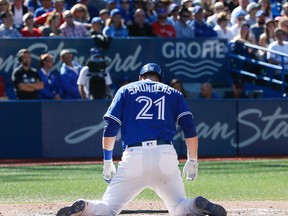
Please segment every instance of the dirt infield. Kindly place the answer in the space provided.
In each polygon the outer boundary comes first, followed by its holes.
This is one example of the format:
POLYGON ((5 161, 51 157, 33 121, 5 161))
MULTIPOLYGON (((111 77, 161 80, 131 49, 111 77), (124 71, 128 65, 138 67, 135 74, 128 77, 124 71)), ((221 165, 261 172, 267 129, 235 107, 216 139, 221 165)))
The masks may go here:
MULTIPOLYGON (((222 201, 218 203, 222 205, 228 210, 228 216, 288 216, 288 201, 237 201, 222 201)), ((62 207, 66 205, 70 205, 70 203, 48 203, 44 204, 0 204, 0 216, 43 216, 56 215, 56 212, 62 207)), ((165 208, 164 204, 160 201, 156 202, 150 202, 140 201, 138 202, 134 201, 125 209, 131 211, 126 211, 126 214, 120 214, 124 215, 128 214, 132 216, 164 215, 169 215, 166 213, 160 213, 159 214, 159 210, 164 212, 165 208), (139 212, 135 214, 135 210, 139 210, 139 212), (153 211, 157 211, 158 213, 153 213, 153 211)))
MULTIPOLYGON (((229 216, 288 216, 288 201, 221 201, 216 203, 218 203, 224 206, 227 210, 229 216)), ((72 204, 70 203, 28 203, 26 204, 0 204, 0 216, 46 216, 55 215, 58 210, 64 206, 72 204)), ((167 213, 159 213, 159 212, 165 212, 166 209, 162 201, 152 201, 154 202, 146 201, 134 201, 128 205, 124 210, 127 210, 124 215, 128 214, 133 216, 162 215, 168 215, 167 213), (158 213, 153 213, 157 211, 158 213)), ((10 166, 45 165, 74 164, 90 164, 101 163, 101 161, 95 160, 76 160, 78 161, 62 160, 0 160, 1 166, 10 166)), ((253 159, 251 158, 236 158, 230 159, 227 160, 240 160, 253 159)), ((208 160, 223 160, 223 158, 219 159, 203 159, 203 161, 208 160)))

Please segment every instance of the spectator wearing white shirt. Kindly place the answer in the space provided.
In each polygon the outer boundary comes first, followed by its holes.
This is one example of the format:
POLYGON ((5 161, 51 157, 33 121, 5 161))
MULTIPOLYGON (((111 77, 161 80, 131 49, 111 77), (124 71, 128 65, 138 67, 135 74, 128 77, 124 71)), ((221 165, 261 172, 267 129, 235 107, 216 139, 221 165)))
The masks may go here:
POLYGON ((232 32, 228 27, 228 23, 229 21, 227 12, 223 11, 219 13, 218 12, 217 19, 217 23, 218 23, 214 28, 214 29, 217 33, 217 37, 221 39, 227 39, 229 43, 231 39, 232 40, 234 36, 232 32))

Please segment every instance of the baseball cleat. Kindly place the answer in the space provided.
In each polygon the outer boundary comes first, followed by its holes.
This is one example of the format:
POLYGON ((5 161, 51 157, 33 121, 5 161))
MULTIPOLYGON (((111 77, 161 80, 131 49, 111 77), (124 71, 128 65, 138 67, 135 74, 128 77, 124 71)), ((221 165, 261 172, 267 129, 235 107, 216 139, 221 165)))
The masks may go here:
POLYGON ((57 212, 56 216, 81 216, 81 214, 85 211, 87 204, 88 203, 83 200, 79 200, 75 202, 69 207, 65 207, 61 209, 57 212))
POLYGON ((226 210, 220 205, 216 204, 215 204, 211 202, 205 198, 201 196, 199 196, 194 199, 194 204, 203 214, 213 216, 226 216, 227 214, 226 210))

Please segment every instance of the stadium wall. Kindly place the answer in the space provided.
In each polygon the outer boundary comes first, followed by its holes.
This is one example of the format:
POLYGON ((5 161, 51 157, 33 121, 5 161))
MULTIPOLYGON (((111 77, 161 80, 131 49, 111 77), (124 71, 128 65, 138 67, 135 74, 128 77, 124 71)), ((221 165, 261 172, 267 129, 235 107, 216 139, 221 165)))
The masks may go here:
MULTIPOLYGON (((111 100, 87 101, 78 100, 70 101, 11 101, 0 101, 0 158, 6 159, 11 158, 102 158, 101 139, 104 125, 102 117, 109 105, 111 100)), ((199 137, 199 157, 206 157, 270 156, 288 156, 288 151, 288 101, 284 99, 246 99, 238 100, 228 99, 202 100, 195 99, 187 101, 194 115, 199 137)), ((186 151, 182 131, 178 128, 174 141, 174 145, 180 157, 185 157, 186 151)), ((114 156, 121 156, 122 152, 121 145, 121 137, 117 135, 117 141, 114 156)))

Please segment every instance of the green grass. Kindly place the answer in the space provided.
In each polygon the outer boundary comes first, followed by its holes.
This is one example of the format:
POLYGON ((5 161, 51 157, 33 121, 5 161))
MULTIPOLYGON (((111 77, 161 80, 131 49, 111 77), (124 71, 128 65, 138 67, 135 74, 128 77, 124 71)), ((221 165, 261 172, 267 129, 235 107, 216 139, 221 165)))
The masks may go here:
MULTIPOLYGON (((200 161, 199 168, 199 174, 196 180, 192 182, 184 181, 188 197, 193 197, 198 195, 202 195, 215 200, 288 200, 288 160, 283 159, 277 160, 258 160, 236 161, 200 161)), ((92 199, 100 199, 107 185, 102 176, 102 165, 94 165, 71 165, 37 166, 26 166, 0 167, 0 203, 46 202, 65 201, 72 201, 79 198, 92 199)), ((154 200, 158 198, 154 192, 150 190, 145 190, 136 199, 145 199, 154 200)), ((182 170, 182 163, 180 168, 182 170)))

